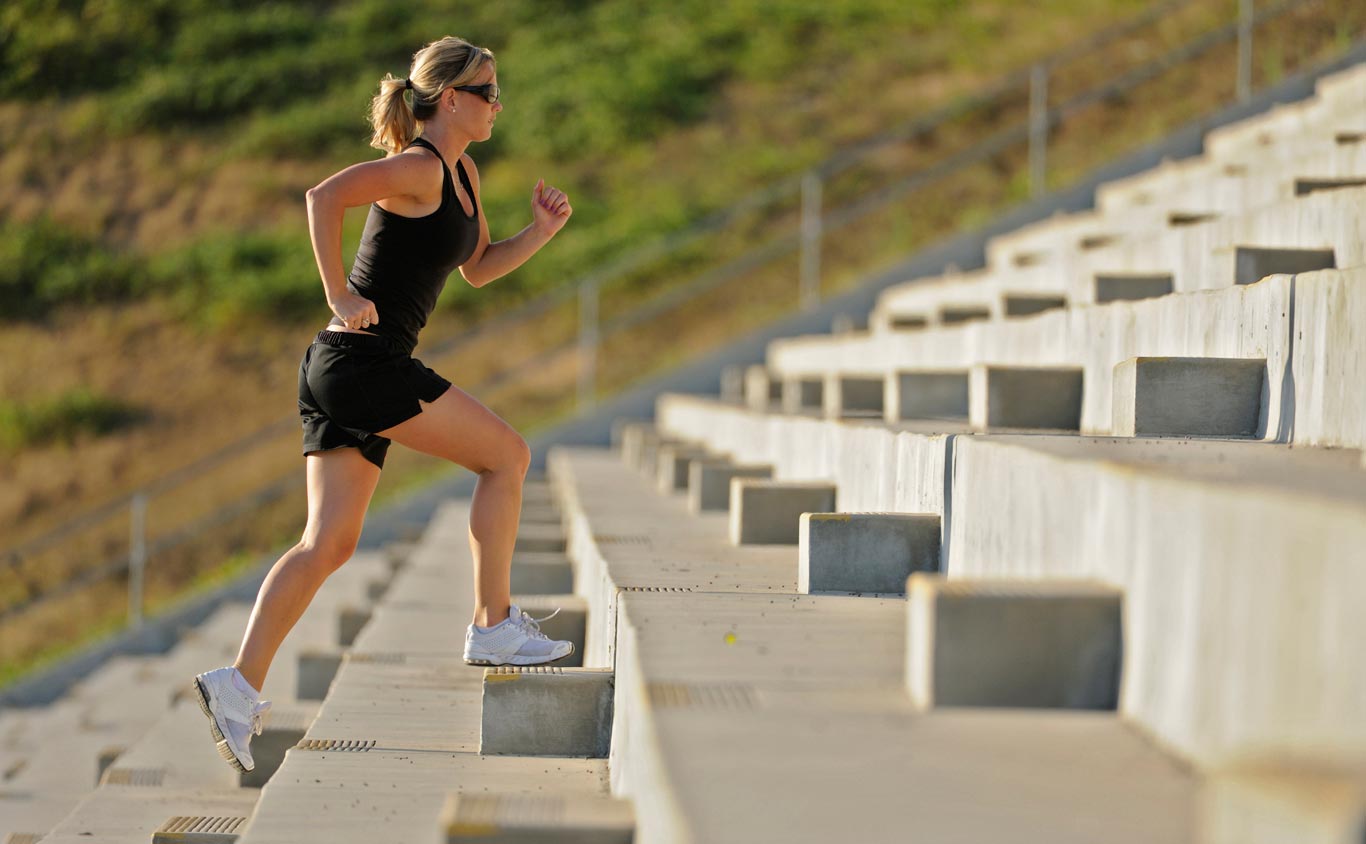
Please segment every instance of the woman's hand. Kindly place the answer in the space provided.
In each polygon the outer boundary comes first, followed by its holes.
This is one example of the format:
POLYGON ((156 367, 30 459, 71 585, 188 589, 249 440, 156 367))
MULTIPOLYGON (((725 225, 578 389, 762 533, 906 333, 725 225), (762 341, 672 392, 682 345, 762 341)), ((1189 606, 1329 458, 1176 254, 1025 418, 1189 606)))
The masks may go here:
POLYGON ((377 311, 373 302, 361 296, 345 291, 340 296, 329 302, 332 311, 343 320, 346 326, 350 328, 367 328, 379 322, 377 311))
POLYGON ((534 224, 537 228, 549 235, 554 235, 562 228, 572 213, 568 198, 563 192, 545 185, 544 180, 540 179, 533 192, 532 205, 534 224))

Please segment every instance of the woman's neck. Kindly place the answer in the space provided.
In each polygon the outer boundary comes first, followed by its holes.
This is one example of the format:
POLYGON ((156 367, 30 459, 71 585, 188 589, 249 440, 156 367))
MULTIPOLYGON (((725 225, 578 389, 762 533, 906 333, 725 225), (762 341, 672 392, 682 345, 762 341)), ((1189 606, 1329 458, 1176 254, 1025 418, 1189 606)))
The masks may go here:
POLYGON ((470 138, 462 137, 450 128, 431 123, 422 124, 420 135, 437 147, 445 161, 450 162, 452 167, 465 151, 470 142, 470 138))

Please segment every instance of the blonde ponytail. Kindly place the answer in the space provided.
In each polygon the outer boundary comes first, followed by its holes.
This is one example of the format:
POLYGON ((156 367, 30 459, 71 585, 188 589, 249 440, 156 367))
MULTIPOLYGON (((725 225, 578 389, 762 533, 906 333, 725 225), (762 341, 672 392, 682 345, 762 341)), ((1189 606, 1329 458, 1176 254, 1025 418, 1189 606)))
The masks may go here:
POLYGON ((419 124, 433 117, 442 92, 450 86, 471 84, 486 65, 494 61, 493 52, 454 36, 448 36, 424 46, 415 53, 408 78, 400 79, 387 74, 380 84, 379 93, 372 99, 370 113, 373 132, 370 146, 390 154, 402 151, 419 133, 419 124), (412 106, 408 102, 403 93, 411 86, 412 106))

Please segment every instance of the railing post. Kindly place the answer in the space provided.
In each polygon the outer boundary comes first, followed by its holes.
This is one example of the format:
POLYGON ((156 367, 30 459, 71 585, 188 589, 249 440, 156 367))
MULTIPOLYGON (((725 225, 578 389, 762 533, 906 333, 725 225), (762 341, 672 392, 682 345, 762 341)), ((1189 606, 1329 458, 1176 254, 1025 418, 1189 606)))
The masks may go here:
POLYGON ((1030 77, 1029 152, 1029 163, 1030 197, 1036 198, 1046 193, 1046 158, 1049 128, 1048 123, 1048 70, 1045 64, 1040 63, 1033 66, 1030 77))
POLYGON ((136 492, 131 499, 131 524, 128 593, 128 627, 139 628, 143 621, 144 595, 144 579, 147 560, 146 527, 147 492, 136 492))
POLYGON ((1237 80, 1236 87, 1238 103, 1247 102, 1252 96, 1252 49, 1254 10, 1254 0, 1239 0, 1238 42, 1237 59, 1237 80))
POLYGON ((578 412, 585 412, 595 405, 597 359, 599 342, 598 310, 599 298, 599 284, 597 278, 589 278, 580 285, 579 294, 579 370, 577 400, 578 412))
POLYGON ((800 302, 802 310, 811 310, 820 303, 820 272, 822 229, 822 180, 818 171, 810 171, 803 177, 801 189, 801 245, 800 268, 800 302))

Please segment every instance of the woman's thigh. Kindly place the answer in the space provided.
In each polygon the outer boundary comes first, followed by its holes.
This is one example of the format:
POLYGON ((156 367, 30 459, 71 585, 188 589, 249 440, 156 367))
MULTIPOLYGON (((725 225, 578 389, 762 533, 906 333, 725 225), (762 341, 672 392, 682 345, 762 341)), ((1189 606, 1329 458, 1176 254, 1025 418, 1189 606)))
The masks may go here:
POLYGON ((380 476, 380 469, 364 457, 358 448, 343 447, 309 453, 306 457, 306 476, 308 496, 308 515, 303 540, 304 544, 339 555, 338 565, 351 556, 358 542, 365 514, 380 476))
POLYGON ((422 403, 422 413, 377 434, 420 452, 447 459, 478 473, 490 470, 519 466, 524 471, 530 456, 525 441, 510 425, 467 393, 453 385, 432 403, 422 403))

